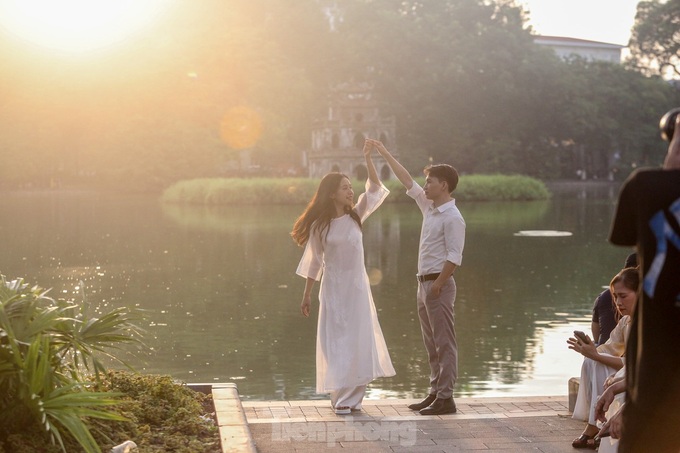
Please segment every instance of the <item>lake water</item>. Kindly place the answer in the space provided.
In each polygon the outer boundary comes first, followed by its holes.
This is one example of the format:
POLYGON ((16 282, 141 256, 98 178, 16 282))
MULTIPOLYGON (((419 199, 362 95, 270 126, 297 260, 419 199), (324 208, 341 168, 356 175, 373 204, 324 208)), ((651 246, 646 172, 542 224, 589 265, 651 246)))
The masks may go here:
MULTIPOLYGON (((302 252, 287 235, 302 206, 220 207, 163 205, 154 197, 87 193, 28 192, 3 194, 0 200, 0 234, 3 240, 0 270, 7 278, 25 277, 29 282, 52 289, 51 296, 86 301, 96 312, 123 305, 148 309, 146 344, 154 349, 147 355, 129 358, 141 372, 169 374, 186 382, 235 382, 244 399, 291 399, 324 398, 315 393, 315 338, 318 301, 309 320, 298 314, 304 280, 293 273, 302 252)), ((458 291, 455 310, 460 374, 455 396, 542 395, 566 395, 568 378, 579 374, 581 357, 566 348, 566 340, 573 329, 589 331, 592 301, 622 265, 630 250, 610 245, 606 240, 615 205, 618 186, 604 185, 586 188, 562 188, 548 202, 458 203, 468 225, 463 265, 456 272, 458 291), (572 235, 533 237, 519 232, 552 229, 572 235)), ((366 259, 380 320, 397 376, 374 381, 369 387, 369 397, 419 397, 427 390, 428 368, 415 308, 417 250, 421 216, 415 204, 385 204, 363 225, 366 259)))

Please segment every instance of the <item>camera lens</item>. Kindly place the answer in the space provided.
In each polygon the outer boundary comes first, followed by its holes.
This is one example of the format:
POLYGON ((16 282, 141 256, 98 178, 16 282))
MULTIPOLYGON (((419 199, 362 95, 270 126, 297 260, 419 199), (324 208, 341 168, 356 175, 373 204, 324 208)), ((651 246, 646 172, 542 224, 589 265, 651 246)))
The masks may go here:
POLYGON ((669 142, 672 140, 674 133, 675 128, 676 118, 680 112, 680 108, 676 108, 667 112, 661 119, 659 125, 662 139, 663 139, 669 142))

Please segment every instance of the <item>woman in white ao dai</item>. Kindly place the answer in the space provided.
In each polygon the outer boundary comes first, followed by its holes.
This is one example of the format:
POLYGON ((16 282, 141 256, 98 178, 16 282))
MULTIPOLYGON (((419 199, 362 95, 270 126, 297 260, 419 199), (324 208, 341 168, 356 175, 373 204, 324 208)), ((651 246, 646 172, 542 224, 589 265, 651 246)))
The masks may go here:
POLYGON ((326 175, 310 205, 318 198, 325 198, 321 186, 338 185, 330 197, 336 209, 325 230, 317 217, 310 225, 305 250, 296 272, 307 280, 301 308, 304 316, 309 315, 311 287, 315 281, 321 280, 319 295, 320 304, 318 321, 316 351, 316 392, 331 394, 331 403, 337 414, 347 414, 360 409, 367 384, 376 378, 390 376, 395 374, 378 320, 365 266, 362 231, 357 219, 363 223, 381 204, 389 192, 380 182, 370 159, 370 150, 364 147, 369 173, 365 192, 359 196, 356 206, 352 209, 353 193, 348 178, 338 173, 326 175))

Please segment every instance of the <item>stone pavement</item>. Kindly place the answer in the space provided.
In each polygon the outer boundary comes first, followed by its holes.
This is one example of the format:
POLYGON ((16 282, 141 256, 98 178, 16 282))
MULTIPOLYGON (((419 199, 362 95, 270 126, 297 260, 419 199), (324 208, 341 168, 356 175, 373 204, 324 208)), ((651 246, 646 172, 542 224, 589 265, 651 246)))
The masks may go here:
POLYGON ((568 397, 542 397, 461 398, 456 398, 458 413, 444 416, 422 416, 406 407, 417 400, 396 399, 364 400, 363 410, 348 416, 338 416, 333 413, 328 400, 292 401, 241 401, 250 433, 258 453, 279 452, 429 452, 575 452, 570 442, 581 433, 585 423, 572 420, 568 411, 568 397))

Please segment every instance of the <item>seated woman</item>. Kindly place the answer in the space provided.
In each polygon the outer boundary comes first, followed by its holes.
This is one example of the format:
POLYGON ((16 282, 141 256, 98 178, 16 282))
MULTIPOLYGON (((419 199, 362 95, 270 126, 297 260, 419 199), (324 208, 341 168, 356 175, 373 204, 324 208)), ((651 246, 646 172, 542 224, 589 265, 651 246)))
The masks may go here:
POLYGON ((608 376, 622 368, 624 364, 623 357, 631 323, 631 316, 634 311, 637 300, 637 292, 639 284, 639 273, 637 268, 626 268, 619 272, 612 280, 610 284, 610 290, 617 309, 622 316, 606 343, 596 347, 590 338, 586 336, 586 342, 576 338, 567 339, 570 348, 585 356, 581 371, 581 378, 576 402, 572 418, 588 422, 581 436, 572 442, 573 448, 597 448, 597 444, 594 439, 599 430, 596 425, 595 406, 598 397, 603 391, 604 383, 608 376))

